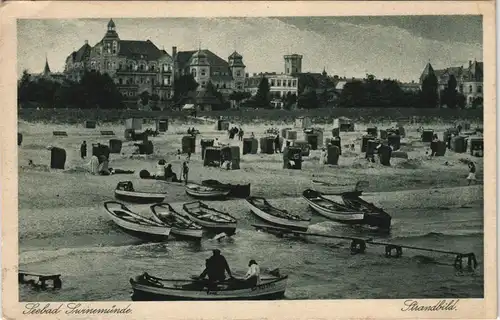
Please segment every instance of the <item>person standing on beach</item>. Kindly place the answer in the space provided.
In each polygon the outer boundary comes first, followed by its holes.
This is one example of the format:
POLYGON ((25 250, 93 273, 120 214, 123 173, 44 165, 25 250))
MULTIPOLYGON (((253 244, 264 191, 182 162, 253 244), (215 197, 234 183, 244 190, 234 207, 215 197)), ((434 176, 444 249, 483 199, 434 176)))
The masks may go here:
POLYGON ((187 162, 183 162, 182 171, 182 176, 185 184, 187 184, 188 179, 189 167, 187 166, 187 162))
POLYGON ((82 143, 80 148, 81 158, 84 159, 86 158, 87 154, 87 146, 86 141, 82 141, 84 142, 82 143))
POLYGON ((468 182, 468 185, 471 185, 471 182, 474 181, 474 182, 476 181, 476 177, 475 172, 476 174, 476 169, 475 165, 471 160, 468 165, 469 169, 469 174, 467 178, 468 182))

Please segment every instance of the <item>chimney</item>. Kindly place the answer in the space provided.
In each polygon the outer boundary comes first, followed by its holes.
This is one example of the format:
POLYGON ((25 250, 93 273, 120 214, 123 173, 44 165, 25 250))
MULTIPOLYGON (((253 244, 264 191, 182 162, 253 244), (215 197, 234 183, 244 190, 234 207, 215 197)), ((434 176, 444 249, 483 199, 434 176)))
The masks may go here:
POLYGON ((88 45, 88 40, 85 40, 85 45, 88 45))
POLYGON ((178 47, 174 46, 172 48, 172 58, 176 58, 175 57, 177 54, 177 48, 178 47))

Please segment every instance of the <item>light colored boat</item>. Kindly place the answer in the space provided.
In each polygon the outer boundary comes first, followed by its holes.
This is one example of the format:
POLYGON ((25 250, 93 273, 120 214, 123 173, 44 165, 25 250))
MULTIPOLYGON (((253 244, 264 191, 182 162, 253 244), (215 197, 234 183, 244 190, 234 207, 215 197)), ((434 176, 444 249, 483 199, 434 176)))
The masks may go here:
POLYGON ((122 181, 118 183, 114 193, 115 193, 115 198, 119 200, 134 203, 146 204, 147 203, 155 203, 162 202, 165 197, 166 197, 166 193, 161 193, 143 192, 135 191, 133 185, 131 181, 122 181))
POLYGON ((152 212, 154 221, 165 224, 171 227, 171 233, 176 236, 196 240, 201 240, 203 231, 202 227, 194 222, 195 221, 190 220, 188 216, 184 215, 173 209, 171 205, 167 203, 161 203, 150 206, 152 212))
POLYGON ((164 279, 158 278, 145 273, 130 280, 133 291, 132 300, 137 301, 163 301, 196 300, 214 301, 235 300, 272 300, 283 299, 285 294, 288 276, 284 276, 261 279, 261 284, 250 287, 243 285, 239 280, 229 280, 220 282, 214 285, 208 286, 206 281, 194 280, 164 279))
POLYGON ((303 192, 303 197, 307 202, 312 209, 321 215, 329 219, 345 223, 360 224, 363 222, 365 214, 362 210, 355 210, 343 204, 338 203, 332 200, 325 198, 321 193, 310 189, 308 189, 303 192))
POLYGON ((220 233, 224 232, 226 235, 230 236, 234 234, 237 226, 237 221, 234 217, 227 213, 214 209, 199 201, 187 203, 183 205, 184 212, 186 212, 190 219, 210 231, 220 233))
POLYGON ((167 240, 171 230, 168 226, 156 222, 146 218, 144 218, 128 209, 124 204, 114 201, 108 201, 104 203, 105 209, 110 217, 121 229, 130 234, 143 239, 158 241, 167 240))
POLYGON ((188 183, 185 188, 187 194, 191 196, 196 198, 207 199, 222 199, 227 197, 231 191, 227 189, 222 189, 211 187, 193 183, 188 183))
POLYGON ((309 225, 310 219, 305 219, 299 216, 291 214, 285 210, 279 209, 271 205, 265 198, 259 197, 250 197, 246 199, 246 202, 252 212, 257 216, 263 220, 271 224, 283 227, 294 230, 307 231, 309 225))

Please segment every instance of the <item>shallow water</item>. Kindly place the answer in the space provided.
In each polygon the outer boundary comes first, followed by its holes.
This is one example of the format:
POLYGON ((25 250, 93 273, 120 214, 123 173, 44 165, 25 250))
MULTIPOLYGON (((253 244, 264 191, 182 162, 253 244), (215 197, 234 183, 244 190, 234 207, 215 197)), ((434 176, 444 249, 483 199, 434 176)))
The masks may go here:
MULTIPOLYGON (((128 279, 145 271, 161 277, 181 278, 200 273, 213 248, 220 248, 234 272, 245 273, 248 259, 256 259, 263 269, 280 267, 281 272, 289 275, 286 299, 420 298, 458 297, 467 298, 483 296, 483 211, 480 207, 443 210, 399 210, 393 212, 393 229, 391 235, 382 240, 417 246, 475 253, 480 264, 474 275, 456 276, 452 265, 455 256, 406 250, 401 259, 388 259, 383 256, 383 247, 369 246, 364 255, 350 255, 349 241, 310 237, 306 240, 279 238, 267 233, 255 231, 250 224, 259 222, 240 201, 211 202, 211 206, 230 212, 238 218, 239 224, 236 236, 218 241, 205 239, 199 244, 174 240, 163 243, 145 243, 118 230, 108 218, 102 206, 73 208, 20 210, 19 232, 20 240, 20 268, 62 274, 63 289, 58 291, 36 292, 26 286, 20 286, 20 301, 115 300, 129 300, 131 291, 128 279)), ((271 199, 272 204, 287 208, 292 212, 312 217, 310 232, 366 236, 345 226, 326 221, 312 212, 301 199, 271 199)), ((148 206, 130 206, 143 214, 148 215, 148 206)), ((179 208, 180 203, 173 206, 179 208)))

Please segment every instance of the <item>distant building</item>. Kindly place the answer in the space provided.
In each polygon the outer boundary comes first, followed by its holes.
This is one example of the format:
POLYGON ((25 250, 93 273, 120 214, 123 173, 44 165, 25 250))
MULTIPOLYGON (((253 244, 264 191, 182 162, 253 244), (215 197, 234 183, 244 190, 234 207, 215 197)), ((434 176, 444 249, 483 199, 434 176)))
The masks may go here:
POLYGON ((325 70, 321 73, 302 72, 302 55, 294 54, 283 56, 284 60, 284 73, 279 74, 275 72, 271 73, 267 72, 257 74, 247 77, 246 82, 246 88, 253 96, 257 93, 260 82, 263 77, 267 77, 270 87, 271 94, 274 98, 272 104, 276 107, 283 107, 281 100, 288 95, 299 95, 307 88, 314 90, 319 94, 326 92, 329 96, 329 100, 334 97, 333 90, 335 86, 333 81, 327 74, 325 70))
POLYGON ((160 50, 151 40, 123 40, 119 38, 114 21, 111 19, 107 26, 107 30, 102 40, 92 47, 87 42, 77 51, 71 53, 67 58, 64 72, 69 79, 79 81, 85 72, 90 70, 108 74, 115 83, 127 102, 138 102, 141 95, 146 92, 150 95, 157 95, 160 101, 168 102, 173 96, 173 81, 174 73, 172 57, 164 50, 160 50))
POLYGON ((407 83, 400 82, 399 85, 401 89, 405 92, 411 92, 415 93, 420 91, 421 89, 421 84, 413 81, 411 82, 405 82, 407 83))
POLYGON ((37 74, 30 74, 30 79, 31 81, 35 81, 41 79, 45 79, 58 82, 61 83, 63 82, 65 78, 65 74, 55 72, 51 72, 48 61, 46 57, 46 62, 44 68, 42 72, 37 74))
POLYGON ((466 106, 471 106, 475 98, 483 98, 483 62, 469 61, 468 67, 458 66, 460 67, 451 67, 443 69, 435 70, 429 62, 425 67, 420 77, 420 86, 421 86, 425 77, 432 73, 435 75, 438 81, 438 95, 442 91, 447 88, 448 82, 452 74, 454 76, 457 82, 457 91, 461 93, 466 97, 466 106))
POLYGON ((245 66, 243 62, 243 57, 235 51, 229 56, 227 61, 223 59, 207 49, 190 51, 181 51, 177 52, 177 47, 172 47, 172 53, 174 60, 174 67, 176 76, 192 74, 199 85, 199 89, 205 88, 209 81, 222 93, 226 95, 234 91, 243 91, 245 86, 245 66))

